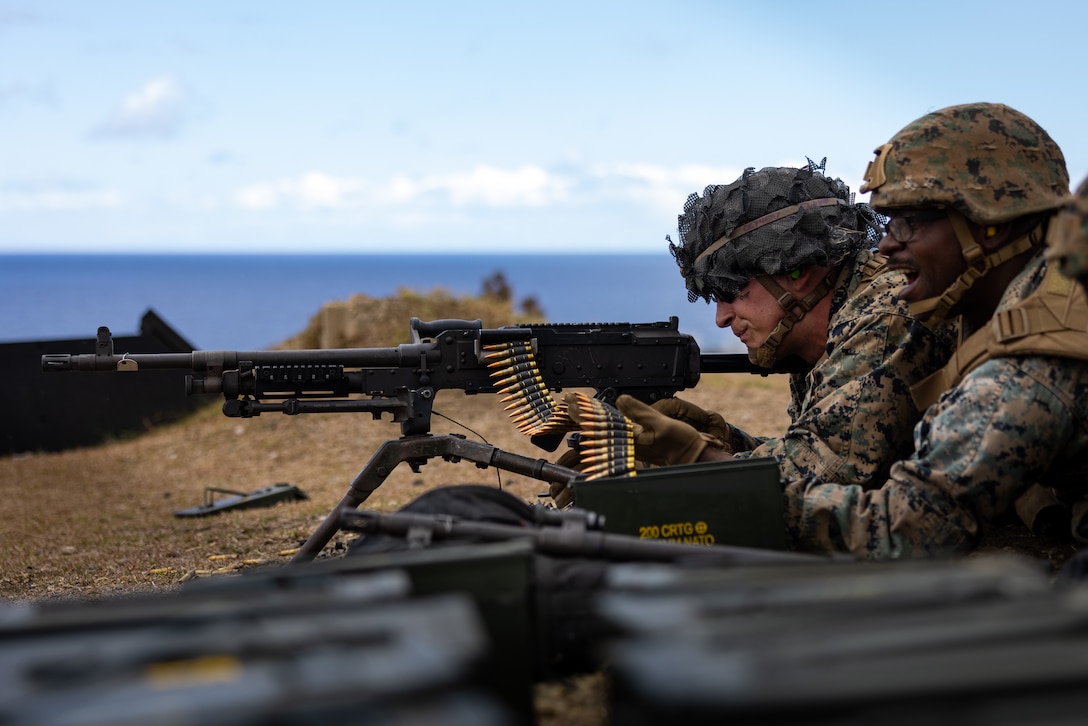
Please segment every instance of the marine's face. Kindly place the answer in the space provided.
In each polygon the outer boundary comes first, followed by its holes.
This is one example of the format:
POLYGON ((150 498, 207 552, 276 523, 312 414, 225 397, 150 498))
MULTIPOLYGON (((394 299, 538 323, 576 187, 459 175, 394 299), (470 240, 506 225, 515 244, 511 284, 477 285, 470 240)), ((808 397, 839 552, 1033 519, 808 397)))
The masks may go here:
POLYGON ((889 268, 906 273, 908 283, 899 293, 899 297, 909 302, 915 302, 941 296, 966 269, 960 246, 951 223, 946 216, 935 216, 931 210, 905 209, 894 211, 888 226, 889 230, 878 244, 878 250, 889 256, 889 268))
POLYGON ((719 299, 716 305, 716 325, 722 328, 729 327, 748 349, 756 349, 763 345, 785 315, 777 301, 765 287, 755 279, 751 279, 730 302, 719 299))

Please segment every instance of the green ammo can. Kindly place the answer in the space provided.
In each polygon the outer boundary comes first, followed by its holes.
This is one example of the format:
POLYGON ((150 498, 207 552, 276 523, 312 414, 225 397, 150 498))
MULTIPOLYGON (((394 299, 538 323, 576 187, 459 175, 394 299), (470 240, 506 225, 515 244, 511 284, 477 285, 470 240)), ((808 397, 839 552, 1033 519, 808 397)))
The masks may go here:
POLYGON ((588 480, 578 479, 572 485, 574 506, 596 512, 604 517, 604 529, 609 532, 635 536, 640 538, 698 545, 723 545, 782 550, 786 549, 782 487, 777 463, 772 457, 692 464, 639 470, 635 475, 588 480))

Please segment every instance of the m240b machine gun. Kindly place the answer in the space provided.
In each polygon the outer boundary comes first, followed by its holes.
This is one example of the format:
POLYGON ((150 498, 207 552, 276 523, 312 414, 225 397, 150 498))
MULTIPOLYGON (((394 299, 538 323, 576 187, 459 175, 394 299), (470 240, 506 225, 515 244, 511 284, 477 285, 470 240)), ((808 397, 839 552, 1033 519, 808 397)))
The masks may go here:
MULTIPOLYGON (((377 420, 386 412, 401 425, 401 439, 384 443, 355 478, 339 507, 296 554, 296 560, 313 558, 339 529, 339 509, 355 508, 375 490, 399 462, 407 461, 413 470, 437 455, 451 461, 465 459, 550 482, 570 482, 579 473, 543 459, 533 459, 453 435, 430 435, 433 402, 438 391, 455 388, 470 394, 504 392, 506 384, 489 363, 485 349, 505 344, 524 344, 525 355, 532 359, 532 372, 545 392, 559 392, 566 388, 594 389, 596 397, 610 403, 623 393, 651 403, 696 385, 702 373, 745 372, 763 374, 779 372, 755 367, 744 354, 702 354, 694 338, 678 331, 678 318, 672 317, 666 322, 642 323, 533 324, 484 329, 481 320, 410 320, 411 342, 394 347, 267 351, 201 351, 153 354, 115 353, 110 330, 100 327, 94 354, 43 354, 42 371, 124 372, 171 369, 192 371, 186 378, 187 394, 222 394, 224 414, 231 417, 251 417, 274 411, 290 415, 307 413, 368 412, 377 420)), ((562 435, 533 436, 534 444, 553 452, 562 440, 562 435)))

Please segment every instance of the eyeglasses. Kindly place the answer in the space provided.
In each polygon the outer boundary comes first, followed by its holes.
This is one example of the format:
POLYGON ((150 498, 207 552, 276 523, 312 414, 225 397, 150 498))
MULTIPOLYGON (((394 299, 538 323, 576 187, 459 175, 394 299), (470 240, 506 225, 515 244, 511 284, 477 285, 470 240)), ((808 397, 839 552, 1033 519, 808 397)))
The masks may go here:
POLYGON ((933 210, 912 215, 897 217, 891 217, 885 225, 887 233, 898 242, 905 243, 911 239, 917 225, 946 217, 946 212, 941 210, 933 210))
POLYGON ((713 301, 718 302, 722 302, 728 304, 733 304, 736 299, 736 295, 725 292, 719 289, 714 289, 712 292, 713 301))
POLYGON ((702 297, 711 303, 723 302, 731 305, 736 299, 736 294, 729 293, 724 290, 709 276, 697 281, 696 285, 697 289, 690 292, 688 297, 693 300, 698 297, 702 297))

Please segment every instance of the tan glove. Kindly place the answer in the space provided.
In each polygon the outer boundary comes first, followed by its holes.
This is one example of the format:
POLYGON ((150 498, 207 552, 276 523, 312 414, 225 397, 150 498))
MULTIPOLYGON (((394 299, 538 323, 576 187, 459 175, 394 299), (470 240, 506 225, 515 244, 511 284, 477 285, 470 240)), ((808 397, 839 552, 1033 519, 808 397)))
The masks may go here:
POLYGON ((682 399, 673 397, 660 400, 652 404, 655 410, 669 417, 688 424, 701 433, 711 437, 711 445, 732 453, 731 438, 731 429, 720 414, 706 410, 694 404, 682 399))
POLYGON ((626 394, 617 398, 616 407, 635 424, 634 434, 637 458, 654 465, 665 466, 696 462, 708 444, 707 439, 691 425, 663 414, 652 407, 626 394))
MULTIPOLYGON (((573 493, 569 486, 564 482, 551 482, 549 492, 557 508, 562 509, 573 503, 573 493)), ((554 462, 558 465, 581 471, 581 467, 580 452, 574 448, 570 448, 554 462)))

